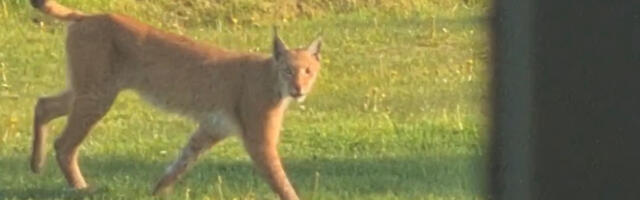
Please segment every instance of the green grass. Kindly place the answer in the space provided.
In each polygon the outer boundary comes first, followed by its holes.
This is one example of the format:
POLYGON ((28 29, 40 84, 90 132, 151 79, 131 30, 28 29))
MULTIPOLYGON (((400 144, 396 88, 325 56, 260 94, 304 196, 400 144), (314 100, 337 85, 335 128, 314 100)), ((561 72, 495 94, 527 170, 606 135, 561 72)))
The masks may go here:
MULTIPOLYGON (((272 23, 281 26, 281 37, 291 46, 306 45, 322 30, 324 34, 323 69, 314 90, 305 103, 292 105, 288 111, 281 140, 280 151, 289 175, 303 199, 483 199, 485 123, 483 114, 487 80, 485 75, 488 50, 485 23, 487 7, 483 1, 425 0, 418 1, 400 0, 390 4, 383 1, 303 1, 304 11, 281 0, 265 3, 250 0, 221 2, 201 0, 187 1, 94 1, 65 0, 59 2, 89 11, 113 11, 127 14, 165 30, 189 36, 200 41, 236 50, 269 53, 272 23)), ((133 92, 123 92, 109 113, 94 129, 81 148, 80 163, 88 182, 99 189, 93 194, 85 194, 69 191, 50 151, 42 176, 30 173, 28 165, 31 143, 32 112, 37 97, 52 94, 65 87, 64 25, 29 8, 27 1, 5 0, 0 3, 0 199, 148 199, 151 188, 169 163, 174 160, 196 125, 176 115, 161 111, 144 102, 133 92)), ((276 199, 274 195, 256 173, 237 139, 233 138, 223 142, 204 156, 176 187, 168 199, 276 199)), ((48 143, 48 149, 66 122, 62 117, 50 124, 51 134, 48 143)))

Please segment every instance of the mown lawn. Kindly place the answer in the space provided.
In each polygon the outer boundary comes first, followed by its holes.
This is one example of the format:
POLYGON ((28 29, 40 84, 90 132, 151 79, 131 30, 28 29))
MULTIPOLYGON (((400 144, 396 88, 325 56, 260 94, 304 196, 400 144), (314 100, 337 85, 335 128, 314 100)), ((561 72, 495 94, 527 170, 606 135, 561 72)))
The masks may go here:
MULTIPOLYGON (((289 175, 303 199, 483 199, 485 128, 484 107, 487 79, 485 75, 488 52, 485 23, 487 6, 479 1, 430 0, 408 1, 376 7, 374 3, 333 4, 329 1, 308 5, 306 14, 269 15, 269 9, 277 11, 277 3, 264 5, 255 11, 251 0, 233 1, 233 9, 216 7, 215 1, 193 0, 194 4, 171 5, 170 1, 117 1, 99 0, 95 1, 61 0, 63 4, 92 12, 107 11, 126 13, 168 31, 189 36, 200 41, 236 50, 269 53, 272 33, 270 25, 279 24, 281 37, 291 46, 306 45, 322 30, 324 38, 322 72, 313 92, 304 103, 292 105, 287 115, 281 140, 280 151, 289 175), (218 15, 210 14, 219 10, 229 11, 218 15)), ((132 91, 123 92, 109 113, 94 129, 81 148, 80 163, 88 182, 97 188, 96 192, 88 194, 68 191, 65 180, 55 164, 53 152, 49 152, 47 165, 41 175, 32 174, 28 167, 31 143, 33 108, 37 97, 55 93, 65 87, 64 23, 58 22, 33 10, 26 1, 7 0, 0 2, 0 199, 150 199, 151 187, 177 155, 196 125, 176 115, 161 111, 144 102, 132 91)), ((276 199, 274 195, 256 173, 237 139, 233 138, 223 142, 201 158, 197 165, 177 185, 168 199, 276 199)), ((50 124, 49 150, 65 123, 64 117, 50 124)))

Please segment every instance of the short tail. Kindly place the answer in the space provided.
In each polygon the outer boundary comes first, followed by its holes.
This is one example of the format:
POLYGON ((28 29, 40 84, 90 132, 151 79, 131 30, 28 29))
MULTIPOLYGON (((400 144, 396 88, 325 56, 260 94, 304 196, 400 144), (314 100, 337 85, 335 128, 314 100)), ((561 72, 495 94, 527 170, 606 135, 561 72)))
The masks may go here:
POLYGON ((56 18, 67 21, 77 21, 82 19, 87 16, 79 11, 71 9, 60 4, 53 0, 30 0, 31 4, 34 8, 38 9, 46 14, 50 15, 56 18))

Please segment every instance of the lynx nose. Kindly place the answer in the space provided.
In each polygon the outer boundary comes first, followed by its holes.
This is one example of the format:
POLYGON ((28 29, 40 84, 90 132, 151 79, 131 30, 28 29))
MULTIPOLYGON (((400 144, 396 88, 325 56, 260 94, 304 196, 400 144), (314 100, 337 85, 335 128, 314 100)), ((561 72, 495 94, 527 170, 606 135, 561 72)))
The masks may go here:
POLYGON ((300 86, 295 86, 294 85, 293 90, 291 94, 292 96, 297 98, 298 97, 303 96, 303 94, 300 86))

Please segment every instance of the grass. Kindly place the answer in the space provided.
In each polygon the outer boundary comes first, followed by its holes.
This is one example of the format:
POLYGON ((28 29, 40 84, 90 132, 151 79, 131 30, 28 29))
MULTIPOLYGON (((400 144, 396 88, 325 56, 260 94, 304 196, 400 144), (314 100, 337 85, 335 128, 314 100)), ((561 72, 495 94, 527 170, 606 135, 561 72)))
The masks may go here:
MULTIPOLYGON (((113 11, 134 16, 161 29, 189 36, 203 42, 241 51, 269 52, 272 23, 281 26, 281 36, 290 46, 307 45, 322 29, 324 33, 323 68, 315 89, 305 103, 292 105, 288 112, 281 140, 280 151, 289 175, 303 199, 483 199, 485 124, 483 114, 487 80, 485 73, 488 50, 485 23, 486 4, 481 1, 427 0, 416 1, 402 0, 386 3, 372 0, 356 1, 303 1, 302 10, 282 0, 265 3, 249 0, 223 1, 116 1, 100 0, 96 1, 60 0, 64 4, 92 12, 113 11)), ((64 88, 64 25, 29 8, 27 1, 8 0, 0 2, 0 199, 148 199, 152 184, 161 176, 166 166, 174 160, 194 128, 193 123, 176 115, 159 110, 142 101, 135 93, 126 91, 121 94, 110 112, 94 129, 81 148, 80 162, 88 182, 98 188, 96 192, 88 194, 69 191, 50 151, 43 175, 33 175, 28 169, 31 140, 32 111, 37 97, 54 93, 64 88)), ((265 183, 259 178, 237 139, 228 139, 207 153, 176 187, 168 199, 276 199, 265 183)), ((50 124, 51 134, 48 143, 48 149, 66 122, 62 117, 50 124)))

